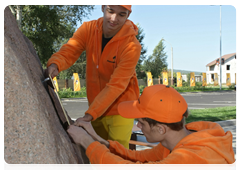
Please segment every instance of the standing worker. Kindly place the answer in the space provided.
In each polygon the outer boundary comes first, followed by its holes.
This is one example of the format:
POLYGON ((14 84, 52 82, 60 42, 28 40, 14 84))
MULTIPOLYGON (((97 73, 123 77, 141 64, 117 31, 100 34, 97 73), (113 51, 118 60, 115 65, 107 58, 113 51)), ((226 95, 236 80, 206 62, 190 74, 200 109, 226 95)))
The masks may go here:
POLYGON ((57 76, 59 72, 67 69, 74 64, 84 50, 86 50, 87 63, 86 70, 86 80, 87 96, 89 104, 89 109, 86 111, 84 116, 77 119, 76 122, 83 121, 89 122, 90 120, 97 134, 106 140, 116 140, 127 148, 129 147, 129 141, 131 136, 134 119, 127 119, 120 116, 118 112, 117 107, 120 102, 134 100, 138 99, 139 95, 139 89, 135 69, 141 53, 141 46, 136 37, 138 30, 137 26, 131 21, 128 18, 131 12, 131 5, 102 5, 103 17, 98 19, 83 23, 69 40, 67 43, 62 46, 60 50, 52 55, 47 64, 47 72, 53 77, 57 76))

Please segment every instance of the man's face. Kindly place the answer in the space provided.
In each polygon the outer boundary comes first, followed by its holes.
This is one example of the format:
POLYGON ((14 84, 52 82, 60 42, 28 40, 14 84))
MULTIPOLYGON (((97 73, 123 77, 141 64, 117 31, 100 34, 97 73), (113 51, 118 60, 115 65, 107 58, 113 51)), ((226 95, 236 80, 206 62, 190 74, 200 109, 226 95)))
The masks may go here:
POLYGON ((138 120, 137 127, 139 127, 143 133, 146 138, 146 139, 149 143, 160 142, 159 139, 159 134, 156 126, 153 126, 151 127, 148 122, 143 120, 144 119, 139 118, 138 120))
POLYGON ((128 10, 123 7, 119 5, 103 5, 102 8, 102 10, 104 14, 103 18, 104 18, 103 24, 106 32, 112 32, 119 31, 124 24, 128 17, 130 13, 128 10))

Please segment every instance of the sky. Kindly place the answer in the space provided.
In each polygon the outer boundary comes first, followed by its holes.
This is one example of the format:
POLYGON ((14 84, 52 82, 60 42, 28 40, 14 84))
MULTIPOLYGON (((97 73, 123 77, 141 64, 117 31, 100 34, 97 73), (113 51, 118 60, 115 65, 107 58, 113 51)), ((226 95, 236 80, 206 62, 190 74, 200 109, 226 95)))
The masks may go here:
MULTIPOLYGON (((171 47, 173 48, 173 69, 204 72, 206 71, 206 65, 216 59, 220 57, 220 5, 210 6, 212 5, 132 5, 132 12, 129 17, 135 24, 138 23, 142 28, 145 35, 143 40, 144 46, 147 50, 147 56, 151 55, 154 49, 162 38, 164 38, 165 51, 167 55, 167 60, 168 68, 171 69, 172 64, 171 56, 172 58, 171 47)), ((231 5, 222 5, 221 7, 222 37, 221 35, 222 43, 222 55, 228 54, 236 52, 236 8, 231 5)), ((88 18, 84 18, 82 22, 100 18, 104 15, 101 10, 101 5, 96 5, 94 10, 91 13, 88 18)))

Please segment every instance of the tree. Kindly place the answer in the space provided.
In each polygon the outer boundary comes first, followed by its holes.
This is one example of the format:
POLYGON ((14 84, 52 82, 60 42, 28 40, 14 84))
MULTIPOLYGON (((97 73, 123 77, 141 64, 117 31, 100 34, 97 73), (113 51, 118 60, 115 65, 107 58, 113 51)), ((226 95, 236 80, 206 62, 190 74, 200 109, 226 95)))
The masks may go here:
POLYGON ((151 72, 154 78, 158 78, 159 75, 160 77, 163 70, 167 70, 167 65, 166 61, 167 57, 166 53, 164 51, 165 47, 162 40, 160 40, 160 41, 156 47, 154 48, 153 53, 153 54, 149 56, 147 60, 144 61, 144 69, 146 72, 149 71, 151 72))
POLYGON ((71 67, 66 70, 60 72, 58 76, 59 79, 71 79, 71 78, 73 75, 73 73, 77 73, 79 74, 79 78, 85 79, 86 77, 86 51, 84 51, 78 59, 71 67))
POLYGON ((136 24, 138 28, 138 35, 137 33, 136 37, 141 45, 142 46, 141 53, 140 57, 136 66, 136 68, 137 78, 142 79, 140 78, 146 77, 145 71, 143 69, 143 65, 142 67, 143 61, 144 61, 146 57, 146 53, 147 51, 144 47, 143 40, 145 36, 144 32, 143 34, 143 29, 139 24, 139 23, 136 24))
POLYGON ((72 35, 76 29, 77 25, 77 21, 82 22, 83 17, 86 17, 93 10, 94 6, 90 5, 24 5, 22 6, 18 5, 14 5, 9 7, 15 16, 17 20, 20 29, 32 42, 38 55, 43 66, 45 66, 47 61, 53 53, 59 50, 63 43, 67 41, 72 35), (19 14, 20 18, 16 15, 19 14))

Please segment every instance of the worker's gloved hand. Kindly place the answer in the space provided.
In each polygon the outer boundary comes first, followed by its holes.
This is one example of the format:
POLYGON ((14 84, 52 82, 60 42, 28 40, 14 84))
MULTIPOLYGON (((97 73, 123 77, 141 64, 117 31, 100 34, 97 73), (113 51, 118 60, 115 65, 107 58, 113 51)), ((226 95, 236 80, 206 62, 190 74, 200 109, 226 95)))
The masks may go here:
POLYGON ((93 128, 91 124, 91 122, 81 121, 83 120, 78 119, 78 121, 76 121, 73 125, 81 127, 86 130, 89 135, 95 140, 98 140, 98 136, 93 128))
POLYGON ((45 77, 48 77, 49 73, 53 79, 55 77, 59 74, 58 67, 57 65, 53 63, 54 64, 51 64, 48 68, 44 70, 44 73, 45 77))
POLYGON ((83 146, 86 150, 88 146, 93 142, 94 142, 93 138, 81 127, 73 126, 75 125, 70 125, 67 131, 68 133, 76 144, 83 146))

